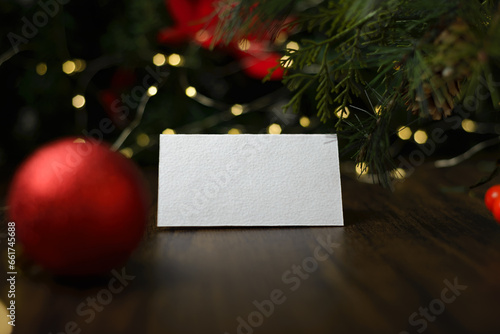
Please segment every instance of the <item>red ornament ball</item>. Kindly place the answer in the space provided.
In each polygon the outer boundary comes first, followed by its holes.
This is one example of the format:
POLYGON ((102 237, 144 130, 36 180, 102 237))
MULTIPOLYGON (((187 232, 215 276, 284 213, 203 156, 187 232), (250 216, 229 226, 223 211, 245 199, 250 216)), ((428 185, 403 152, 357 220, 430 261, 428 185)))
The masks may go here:
POLYGON ((495 219, 499 224, 500 222, 500 199, 496 199, 493 203, 491 211, 495 219))
POLYGON ((9 220, 15 222, 17 240, 23 245, 25 254, 43 267, 55 274, 66 275, 87 275, 102 274, 125 262, 140 241, 145 229, 149 204, 149 196, 141 173, 133 163, 120 154, 110 150, 108 146, 95 141, 72 138, 66 138, 51 143, 34 152, 20 167, 15 174, 8 193, 9 220))
POLYGON ((495 185, 491 187, 487 190, 487 191, 484 198, 485 204, 488 209, 488 210, 493 211, 493 205, 496 199, 500 198, 500 185, 495 185))

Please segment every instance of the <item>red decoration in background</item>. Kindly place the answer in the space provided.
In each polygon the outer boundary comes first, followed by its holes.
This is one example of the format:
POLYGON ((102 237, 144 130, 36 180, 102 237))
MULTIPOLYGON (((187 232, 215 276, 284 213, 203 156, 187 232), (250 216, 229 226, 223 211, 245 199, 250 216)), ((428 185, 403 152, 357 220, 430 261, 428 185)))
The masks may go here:
POLYGON ((244 72, 250 77, 258 79, 263 79, 269 74, 269 70, 275 68, 270 77, 270 80, 281 80, 283 77, 284 71, 281 66, 277 67, 282 56, 276 52, 270 51, 272 42, 270 34, 266 34, 263 38, 258 38, 254 36, 248 36, 245 41, 233 48, 233 54, 238 58, 244 72))
POLYGON ((488 210, 493 211, 493 206, 494 202, 500 198, 500 185, 495 185, 491 187, 487 190, 487 191, 484 198, 485 204, 488 209, 488 210))
POLYGON ((114 125, 121 129, 125 128, 129 122, 127 118, 128 115, 124 114, 124 110, 129 110, 123 107, 124 101, 122 94, 134 86, 137 78, 133 70, 123 69, 118 69, 113 75, 110 86, 109 88, 99 92, 99 99, 110 119, 113 121, 114 125))
POLYGON ((209 47, 212 41, 214 31, 217 21, 210 18, 214 11, 214 4, 217 0, 165 0, 167 8, 175 22, 175 27, 163 29, 159 34, 158 38, 161 43, 170 44, 176 44, 194 40, 204 47, 209 47))
POLYGON ((496 221, 500 224, 500 185, 495 185, 491 187, 490 187, 485 194, 484 201, 486 206, 492 213, 496 221))
MULTIPOLYGON (((218 16, 216 15, 214 6, 217 0, 165 0, 166 5, 172 17, 176 23, 173 28, 167 28, 160 31, 158 38, 159 42, 173 45, 185 42, 194 42, 205 48, 209 48, 212 45, 215 29, 218 23, 218 16)), ((252 36, 246 36, 245 43, 248 47, 242 47, 241 40, 234 40, 224 47, 219 43, 214 46, 223 48, 238 59, 244 72, 251 77, 258 79, 262 79, 267 76, 270 69, 277 68, 270 77, 271 80, 281 80, 285 71, 280 67, 276 68, 280 62, 281 56, 279 53, 272 51, 272 39, 269 33, 265 33, 262 37, 252 36)))
MULTIPOLYGON (((263 53, 256 56, 250 54, 247 56, 240 58, 240 63, 242 66, 244 72, 249 76, 256 79, 263 79, 269 74, 269 70, 275 68, 279 63, 281 57, 275 53, 271 53, 265 54, 263 53)), ((274 70, 269 78, 271 80, 281 80, 283 77, 284 71, 281 66, 274 70)))
POLYGON ((26 160, 17 171, 9 190, 8 200, 10 220, 16 222, 16 235, 23 246, 26 255, 53 273, 67 275, 86 275, 107 273, 115 266, 123 264, 138 244, 145 229, 149 203, 149 197, 141 173, 132 162, 118 153, 111 151, 107 146, 87 140, 83 142, 74 138, 66 138, 47 145, 39 149, 26 160))

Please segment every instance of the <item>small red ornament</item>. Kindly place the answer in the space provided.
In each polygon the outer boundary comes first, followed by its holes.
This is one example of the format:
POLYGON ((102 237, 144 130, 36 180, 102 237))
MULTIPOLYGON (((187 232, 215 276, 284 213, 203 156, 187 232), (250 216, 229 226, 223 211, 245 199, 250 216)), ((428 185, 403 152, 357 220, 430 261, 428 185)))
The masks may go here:
POLYGON ((500 199, 496 199, 493 203, 491 211, 494 217, 498 224, 499 222, 500 224, 500 199))
POLYGON ((120 68, 113 74, 109 88, 101 90, 98 94, 99 99, 104 109, 115 126, 123 130, 130 122, 128 118, 130 104, 128 107, 124 101, 123 94, 133 88, 137 83, 137 78, 134 72, 131 70, 120 68))
POLYGON ((19 242, 23 245, 25 254, 43 267, 56 274, 69 275, 89 275, 106 273, 114 267, 123 264, 138 244, 145 229, 149 202, 149 198, 142 175, 135 165, 120 154, 110 150, 108 146, 92 141, 73 138, 66 138, 49 144, 39 149, 26 160, 17 171, 11 184, 8 197, 9 219, 16 223, 16 235, 19 242))
POLYGON ((266 54, 261 53, 258 57, 251 54, 248 54, 240 58, 240 63, 244 72, 250 77, 256 79, 262 79, 269 75, 270 70, 274 69, 270 75, 268 80, 281 80, 284 74, 284 70, 280 65, 280 61, 281 57, 278 53, 270 52, 266 54))
POLYGON ((496 199, 500 198, 500 185, 495 185, 491 187, 487 190, 487 191, 484 198, 485 204, 488 209, 488 210, 493 211, 493 205, 496 199))

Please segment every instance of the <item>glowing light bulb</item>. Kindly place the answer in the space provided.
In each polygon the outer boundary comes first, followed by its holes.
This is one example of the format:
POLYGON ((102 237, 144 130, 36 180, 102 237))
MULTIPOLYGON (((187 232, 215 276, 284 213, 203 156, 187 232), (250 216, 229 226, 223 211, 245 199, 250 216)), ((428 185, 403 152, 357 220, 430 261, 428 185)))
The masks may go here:
POLYGON ((137 135, 136 140, 137 145, 141 147, 145 147, 149 145, 150 141, 150 139, 148 135, 144 133, 141 133, 137 135))
POLYGON ((185 93, 188 97, 192 97, 191 98, 196 96, 197 94, 196 88, 192 87, 194 86, 190 86, 186 88, 185 93))
POLYGON ((403 140, 409 140, 412 136, 413 134, 411 129, 407 127, 403 126, 400 126, 398 130, 398 136, 403 140))
POLYGON ((423 130, 419 130, 414 133, 414 140, 419 144, 423 144, 427 142, 428 138, 428 137, 427 133, 423 130))
POLYGON ((171 135, 176 133, 174 129, 169 128, 165 129, 162 133, 162 134, 171 135))
POLYGON ((298 43, 294 41, 289 41, 291 42, 287 43, 286 48, 288 49, 295 50, 299 50, 299 48, 300 48, 298 43))
POLYGON ((276 123, 272 123, 274 124, 269 125, 267 130, 269 134, 280 134, 282 131, 282 129, 280 125, 276 123))
POLYGON ((390 174, 391 174, 392 178, 396 179, 400 179, 400 180, 405 178, 406 176, 406 171, 402 168, 397 168, 393 170, 392 170, 390 174))
POLYGON ((151 86, 150 88, 149 86, 147 93, 149 96, 153 96, 157 94, 157 90, 158 91, 156 86, 151 86))
POLYGON ((211 38, 211 34, 205 30, 201 29, 203 30, 200 30, 196 33, 195 38, 198 42, 202 43, 206 42, 211 38))
POLYGON ((464 119, 461 124, 463 129, 467 132, 474 132, 477 130, 477 126, 476 122, 473 121, 469 119, 464 119))
POLYGON ((286 32, 282 31, 281 31, 275 39, 274 42, 274 44, 279 45, 283 44, 288 38, 288 34, 286 32))
POLYGON ((132 157, 134 153, 132 149, 128 147, 126 148, 124 148, 119 151, 121 154, 128 158, 131 158, 132 157))
POLYGON ((281 56, 280 63, 283 68, 290 68, 293 64, 293 60, 287 55, 281 56))
POLYGON ((45 75, 47 71, 47 67, 46 63, 42 62, 36 65, 36 73, 41 76, 45 75))
POLYGON ((360 176, 364 175, 368 173, 368 167, 366 163, 362 162, 357 164, 356 163, 355 170, 357 175, 360 176))
POLYGON ((338 107, 335 111, 336 116, 339 118, 344 118, 344 119, 349 117, 350 113, 350 111, 348 107, 338 107))
POLYGON ((74 59, 73 61, 75 65, 74 73, 75 72, 80 72, 84 71, 86 67, 86 63, 85 60, 79 59, 74 59))
POLYGON ((156 66, 161 66, 165 64, 166 60, 166 58, 164 54, 158 53, 153 56, 153 64, 156 66))
POLYGON ((80 95, 77 95, 72 98, 72 104, 74 108, 81 109, 79 108, 85 107, 84 106, 86 102, 84 96, 80 95))
POLYGON ((309 118, 305 116, 302 116, 299 121, 299 122, 301 126, 307 128, 305 127, 309 127, 311 122, 309 118))
POLYGON ((178 54, 174 53, 168 56, 168 64, 175 67, 180 66, 184 63, 184 58, 178 54))
POLYGON ((238 42, 238 46, 240 50, 245 51, 249 50, 251 46, 251 42, 247 39, 242 39, 238 42))
POLYGON ((242 114, 244 109, 242 105, 238 104, 236 104, 231 107, 231 112, 234 116, 238 116, 242 114))
POLYGON ((68 75, 73 73, 75 71, 76 67, 76 65, 74 61, 68 60, 62 64, 62 69, 64 73, 68 74, 68 75))

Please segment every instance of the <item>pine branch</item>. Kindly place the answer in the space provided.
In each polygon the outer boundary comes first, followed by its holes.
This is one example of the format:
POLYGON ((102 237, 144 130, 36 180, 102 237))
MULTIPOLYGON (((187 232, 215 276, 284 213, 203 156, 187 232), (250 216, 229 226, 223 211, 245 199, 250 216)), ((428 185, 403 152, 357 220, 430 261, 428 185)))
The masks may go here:
POLYGON ((499 108, 500 94, 494 75, 500 65, 500 0, 326 0, 303 11, 294 10, 302 1, 274 0, 260 1, 242 0, 235 8, 241 11, 230 16, 226 27, 239 27, 245 32, 253 31, 257 21, 265 25, 272 21, 274 17, 282 18, 284 13, 293 12, 294 20, 287 25, 295 28, 297 35, 292 37, 301 48, 286 51, 281 63, 287 69, 283 82, 292 92, 292 97, 285 107, 299 113, 306 96, 313 95, 318 116, 323 122, 331 121, 336 110, 341 110, 361 98, 360 93, 368 90, 382 95, 380 99, 384 113, 375 117, 355 114, 357 122, 350 122, 341 115, 335 123, 336 130, 347 135, 348 147, 357 147, 355 155, 357 161, 366 163, 388 184, 387 168, 392 166, 387 152, 390 145, 391 121, 397 114, 408 114, 402 102, 407 102, 410 111, 419 117, 432 117, 436 119, 447 116, 459 101, 460 93, 477 84, 476 78, 485 78, 494 105, 499 108))
POLYGON ((328 45, 326 45, 324 49, 323 54, 320 70, 318 74, 318 78, 319 84, 316 90, 317 111, 318 115, 323 122, 330 116, 333 100, 331 94, 335 89, 332 82, 327 59, 328 53, 328 45))

